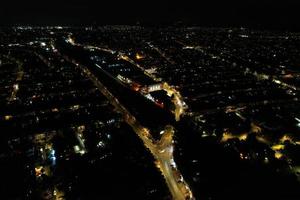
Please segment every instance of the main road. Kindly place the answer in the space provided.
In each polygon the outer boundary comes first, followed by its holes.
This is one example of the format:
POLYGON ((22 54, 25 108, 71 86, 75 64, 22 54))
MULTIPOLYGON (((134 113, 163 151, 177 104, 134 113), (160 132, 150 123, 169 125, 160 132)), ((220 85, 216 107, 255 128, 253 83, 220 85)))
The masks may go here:
MULTIPOLYGON (((192 193, 187 183, 184 181, 182 176, 178 170, 174 161, 173 156, 174 143, 173 140, 174 130, 172 126, 168 125, 161 132, 161 136, 160 140, 155 140, 152 136, 149 129, 141 125, 133 115, 129 111, 109 90, 89 69, 89 68, 74 60, 67 56, 62 54, 56 49, 57 54, 62 57, 66 60, 72 63, 84 73, 84 75, 88 77, 101 92, 120 113, 122 113, 127 124, 129 124, 141 140, 143 141, 144 145, 151 153, 154 156, 156 165, 159 169, 164 177, 171 194, 174 200, 193 200, 194 198, 192 193)), ((102 71, 105 76, 105 70, 98 66, 99 70, 103 70, 102 71)))

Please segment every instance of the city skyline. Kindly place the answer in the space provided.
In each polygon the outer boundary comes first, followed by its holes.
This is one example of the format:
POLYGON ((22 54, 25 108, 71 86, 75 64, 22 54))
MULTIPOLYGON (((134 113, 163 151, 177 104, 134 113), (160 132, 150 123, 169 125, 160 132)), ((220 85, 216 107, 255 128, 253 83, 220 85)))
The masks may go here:
POLYGON ((260 29, 272 29, 291 30, 295 31, 300 30, 300 25, 296 22, 300 17, 297 11, 300 6, 300 2, 291 0, 278 2, 274 2, 270 0, 240 1, 231 0, 226 2, 217 0, 211 1, 200 1, 198 2, 189 0, 184 2, 161 1, 155 0, 150 2, 128 1, 105 1, 107 2, 87 1, 83 2, 79 1, 53 1, 39 2, 31 0, 24 2, 18 2, 16 0, 4 2, 0 9, 1 13, 0 25, 4 26, 11 25, 74 25, 78 26, 93 25, 105 25, 124 24, 133 25, 137 24, 148 25, 172 25, 181 22, 186 25, 192 25, 214 27, 244 27, 260 29))
POLYGON ((256 31, 246 29, 186 27, 157 28, 136 26, 70 27, 44 27, 19 26, 0 29, 0 130, 0 174, 3 199, 35 199, 52 200, 93 199, 97 198, 112 199, 190 200, 259 199, 292 200, 299 199, 300 171, 300 110, 299 33, 286 32, 256 31))

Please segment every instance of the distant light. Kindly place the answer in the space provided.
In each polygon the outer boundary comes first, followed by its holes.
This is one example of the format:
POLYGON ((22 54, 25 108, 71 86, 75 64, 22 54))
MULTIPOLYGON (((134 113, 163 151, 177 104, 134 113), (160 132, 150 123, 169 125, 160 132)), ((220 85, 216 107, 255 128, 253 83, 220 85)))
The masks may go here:
POLYGON ((51 156, 55 156, 55 150, 53 148, 50 153, 51 156))
POLYGON ((139 60, 140 60, 145 58, 146 57, 138 53, 136 53, 136 59, 139 60))
POLYGON ((265 163, 269 163, 269 161, 268 157, 265 157, 264 160, 265 163))
POLYGON ((13 87, 15 90, 19 90, 19 85, 18 84, 14 84, 13 87))
POLYGON ((278 160, 279 159, 283 157, 283 154, 279 152, 275 152, 275 156, 278 160))
MULTIPOLYGON (((292 138, 290 136, 286 135, 284 135, 281 139, 280 137, 280 142, 283 143, 286 141, 288 141, 292 143, 294 142, 292 138)), ((300 124, 299 122, 298 125, 300 124)))
POLYGON ((7 121, 12 119, 14 117, 11 115, 7 115, 3 117, 5 118, 4 119, 7 121))
POLYGON ((240 38, 248 38, 250 36, 243 34, 238 36, 242 37, 240 38))
POLYGON ((74 148, 75 153, 78 153, 82 155, 86 153, 87 152, 83 149, 79 149, 81 148, 77 145, 76 145, 72 148, 74 148))
POLYGON ((194 49, 194 47, 190 46, 184 46, 183 49, 194 49))
POLYGON ((279 80, 274 80, 275 83, 280 84, 281 84, 281 81, 279 80))
POLYGON ((86 151, 85 150, 81 150, 78 152, 82 155, 86 153, 86 151))
POLYGON ((232 139, 236 137, 231 134, 232 133, 226 132, 224 132, 222 136, 222 138, 220 142, 226 142, 230 139, 232 139))
POLYGON ((71 105, 71 110, 78 110, 80 107, 80 105, 73 105, 72 107, 71 105))
POLYGON ((282 150, 286 147, 285 146, 281 144, 276 144, 278 145, 274 145, 270 148, 273 148, 271 149, 275 151, 282 150))
POLYGON ((78 153, 80 151, 80 147, 77 145, 75 145, 74 148, 75 153, 78 153))
POLYGON ((241 134, 243 135, 239 136, 239 140, 246 140, 248 136, 247 134, 241 134))
POLYGON ((103 147, 101 148, 105 147, 105 145, 103 141, 99 141, 99 144, 98 142, 97 147, 103 147))
POLYGON ((115 122, 115 119, 111 119, 107 121, 107 124, 111 124, 115 122))
POLYGON ((41 166, 37 166, 39 167, 35 167, 35 175, 38 177, 42 175, 42 171, 43 167, 41 166))
POLYGON ((240 158, 243 159, 244 159, 244 157, 242 153, 240 153, 240 158))
POLYGON ((60 111, 56 108, 51 109, 52 112, 56 112, 60 111))

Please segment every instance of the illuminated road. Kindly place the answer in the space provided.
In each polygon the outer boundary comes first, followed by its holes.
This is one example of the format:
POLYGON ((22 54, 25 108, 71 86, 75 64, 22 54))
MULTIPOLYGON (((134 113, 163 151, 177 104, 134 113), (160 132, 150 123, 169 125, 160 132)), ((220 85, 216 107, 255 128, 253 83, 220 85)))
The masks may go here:
MULTIPOLYGON (((164 82, 163 85, 162 89, 167 92, 168 96, 172 97, 171 96, 173 95, 172 103, 174 104, 175 108, 174 113, 176 122, 180 120, 180 116, 184 114, 186 109, 187 109, 187 106, 183 100, 183 99, 179 92, 175 88, 170 86, 168 83, 164 82)), ((133 65, 143 71, 143 73, 155 81, 161 81, 161 78, 158 78, 152 74, 148 73, 144 68, 135 62, 127 56, 124 54, 119 54, 119 58, 131 63, 133 65)))
POLYGON ((162 132, 162 136, 159 141, 155 141, 151 135, 149 130, 141 125, 136 119, 102 83, 87 67, 82 65, 71 59, 67 56, 58 54, 64 57, 63 58, 72 63, 78 68, 88 77, 101 92, 119 112, 123 114, 125 120, 132 128, 138 136, 143 142, 146 148, 150 150, 156 161, 155 160, 156 165, 159 169, 163 175, 166 181, 167 185, 174 200, 184 200, 188 199, 190 200, 194 199, 191 191, 188 185, 184 181, 177 168, 173 158, 173 137, 174 131, 172 126, 166 126, 162 132))
POLYGON ((15 62, 16 62, 18 66, 17 73, 16 82, 13 86, 11 95, 8 99, 9 102, 16 100, 17 94, 19 90, 19 82, 22 81, 24 73, 23 68, 23 63, 18 60, 15 60, 15 62))
POLYGON ((160 49, 149 42, 147 43, 150 48, 154 50, 158 53, 168 62, 172 65, 173 65, 177 64, 169 57, 161 50, 160 49))

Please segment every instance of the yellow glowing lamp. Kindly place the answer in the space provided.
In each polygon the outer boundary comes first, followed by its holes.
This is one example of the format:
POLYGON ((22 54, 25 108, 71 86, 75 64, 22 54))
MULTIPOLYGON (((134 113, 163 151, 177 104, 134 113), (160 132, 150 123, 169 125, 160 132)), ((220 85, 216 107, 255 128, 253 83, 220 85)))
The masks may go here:
POLYGON ((7 121, 12 119, 14 117, 11 115, 7 115, 3 117, 5 118, 4 119, 7 121))
POLYGON ((138 60, 142 60, 140 59, 146 58, 144 56, 138 53, 136 53, 136 59, 138 60))

